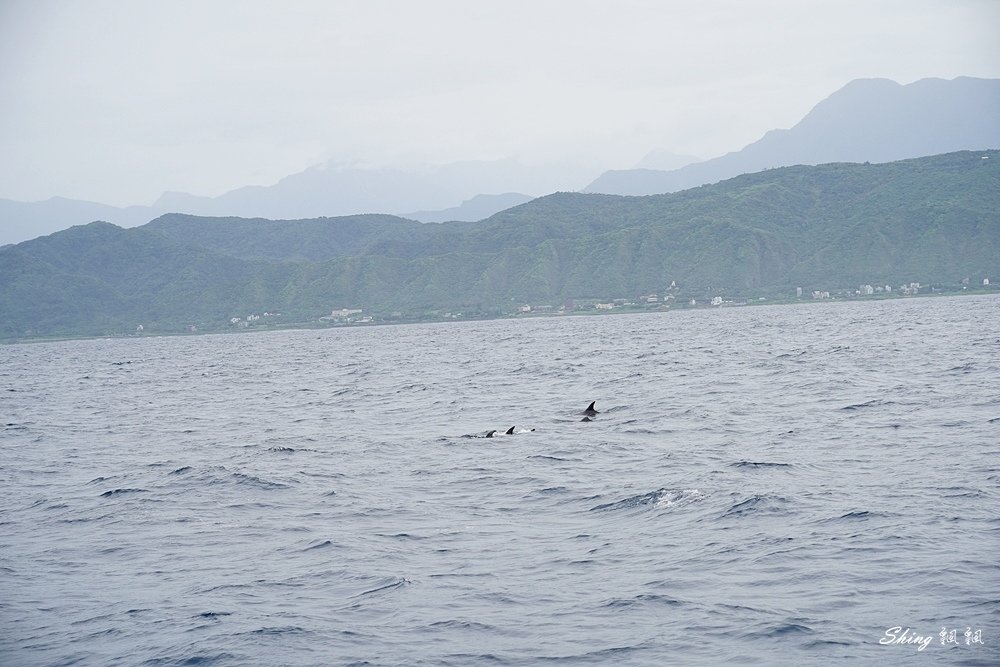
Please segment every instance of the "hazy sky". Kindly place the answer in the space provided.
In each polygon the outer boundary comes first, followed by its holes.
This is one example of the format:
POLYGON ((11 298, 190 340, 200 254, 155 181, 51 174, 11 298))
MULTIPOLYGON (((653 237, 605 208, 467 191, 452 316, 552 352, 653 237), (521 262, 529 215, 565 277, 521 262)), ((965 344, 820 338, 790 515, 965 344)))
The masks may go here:
POLYGON ((529 164, 566 161, 593 165, 595 171, 632 166, 655 147, 707 158, 744 147, 770 129, 792 126, 814 105, 854 78, 887 77, 905 84, 924 77, 1000 77, 1000 0, 738 0, 726 1, 580 0, 240 1, 228 0, 0 0, 0 197, 27 201, 62 196, 116 204, 149 203, 167 189, 212 196, 242 185, 273 183, 283 176, 326 161, 369 166, 409 166, 514 156, 529 164))

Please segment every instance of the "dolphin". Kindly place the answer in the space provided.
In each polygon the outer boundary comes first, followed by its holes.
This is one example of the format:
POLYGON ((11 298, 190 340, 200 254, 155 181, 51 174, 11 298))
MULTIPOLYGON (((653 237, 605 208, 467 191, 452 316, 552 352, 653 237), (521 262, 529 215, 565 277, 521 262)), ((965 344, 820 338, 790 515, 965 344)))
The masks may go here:
POLYGON ((595 408, 596 401, 590 403, 588 407, 581 413, 590 417, 599 413, 595 408))

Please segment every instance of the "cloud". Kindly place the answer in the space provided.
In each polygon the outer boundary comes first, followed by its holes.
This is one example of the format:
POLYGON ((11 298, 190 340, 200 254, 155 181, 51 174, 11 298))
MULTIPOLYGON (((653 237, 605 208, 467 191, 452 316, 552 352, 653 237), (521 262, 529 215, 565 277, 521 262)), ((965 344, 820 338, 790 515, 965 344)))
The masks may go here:
POLYGON ((1000 59, 991 27, 1000 23, 1000 4, 981 1, 696 2, 539 0, 306 2, 234 1, 68 2, 7 0, 0 10, 0 154, 0 197, 36 199, 57 194, 120 203, 148 202, 165 189, 214 194, 249 183, 266 184, 328 158, 390 166, 408 161, 442 162, 518 155, 531 160, 574 160, 622 168, 655 147, 708 156, 740 148, 774 127, 789 127, 815 104, 853 78, 880 76, 906 83, 927 76, 1000 76, 1000 59))

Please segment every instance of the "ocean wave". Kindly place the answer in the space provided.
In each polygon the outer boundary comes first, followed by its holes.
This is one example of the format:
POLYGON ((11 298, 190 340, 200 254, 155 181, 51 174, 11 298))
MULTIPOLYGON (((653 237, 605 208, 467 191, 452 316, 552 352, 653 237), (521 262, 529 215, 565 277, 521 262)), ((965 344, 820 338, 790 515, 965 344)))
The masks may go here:
POLYGON ((874 399, 860 403, 848 405, 840 408, 839 410, 850 411, 887 406, 897 404, 893 401, 884 399, 874 399))
POLYGON ((754 630, 742 634, 741 637, 745 639, 762 638, 784 638, 793 635, 810 635, 815 634, 815 630, 808 626, 801 623, 791 622, 787 622, 776 625, 771 625, 758 630, 754 630))
POLYGON ((462 630, 469 630, 485 632, 494 632, 497 628, 492 625, 471 621, 463 621, 452 619, 451 620, 439 621, 423 626, 429 630, 455 629, 462 630))
POLYGON ((945 371, 946 373, 961 374, 967 374, 976 370, 976 365, 971 362, 967 363, 956 366, 950 368, 945 371))
POLYGON ((184 654, 177 656, 164 657, 149 659, 140 664, 152 667, 205 667, 234 660, 237 657, 227 651, 213 654, 204 654, 200 653, 184 654))
POLYGON ((841 515, 820 520, 821 523, 838 522, 866 521, 878 518, 888 518, 896 515, 889 513, 875 511, 861 510, 856 510, 845 513, 841 515))
POLYGON ((302 549, 301 551, 311 551, 319 549, 324 549, 333 547, 337 546, 330 540, 323 540, 323 541, 316 543, 302 549))
POLYGON ((793 467, 793 464, 772 462, 759 462, 743 460, 744 461, 735 462, 730 464, 731 467, 742 468, 784 468, 793 467))
POLYGON ((684 602, 670 596, 655 594, 639 594, 630 598, 614 598, 602 604, 603 607, 618 608, 624 608, 655 605, 656 606, 676 606, 683 605, 684 602))
POLYGON ((628 510, 640 508, 658 508, 671 507, 680 503, 701 498, 704 494, 697 489, 688 489, 674 490, 662 488, 650 492, 629 497, 621 500, 592 507, 589 511, 606 512, 628 510))
POLYGON ((138 488, 117 488, 119 489, 110 490, 100 494, 101 497, 111 497, 128 494, 137 493, 147 493, 149 490, 138 488))
POLYGON ((785 498, 780 496, 756 494, 735 503, 731 506, 723 513, 722 517, 740 517, 757 514, 782 513, 788 511, 789 501, 785 498))
POLYGON ((244 473, 235 472, 230 476, 237 484, 251 486, 264 490, 285 489, 289 488, 289 484, 269 481, 257 476, 244 473))
POLYGON ((0 423, 28 425, 28 433, 0 427, 5 498, 0 504, 0 577, 7 582, 4 609, 15 622, 0 650, 2 664, 93 664, 228 667, 262 664, 481 665, 671 665, 879 663, 989 661, 991 646, 908 652, 910 647, 877 645, 886 626, 903 623, 925 632, 985 624, 1000 607, 987 585, 996 571, 991 542, 1000 524, 990 505, 1000 480, 997 438, 1000 402, 988 376, 1000 349, 995 332, 978 350, 968 344, 992 329, 1000 301, 971 298, 671 312, 622 318, 570 318, 218 336, 108 339, 1 348, 0 423), (506 422, 540 427, 533 435, 492 443, 458 436, 506 422), (592 399, 607 407, 596 424, 578 424, 576 411, 592 399), (905 321, 941 308, 941 325, 907 329, 905 321), (147 358, 118 373, 111 361, 147 358), (426 386, 429 390, 395 394, 405 385, 426 386))
POLYGON ((352 598, 359 598, 376 594, 397 590, 413 583, 409 578, 401 577, 403 578, 396 578, 385 584, 372 589, 366 590, 356 595, 352 596, 352 598))
POLYGON ((243 633, 236 634, 257 635, 270 635, 283 636, 293 634, 306 634, 311 632, 299 626, 266 626, 243 633))

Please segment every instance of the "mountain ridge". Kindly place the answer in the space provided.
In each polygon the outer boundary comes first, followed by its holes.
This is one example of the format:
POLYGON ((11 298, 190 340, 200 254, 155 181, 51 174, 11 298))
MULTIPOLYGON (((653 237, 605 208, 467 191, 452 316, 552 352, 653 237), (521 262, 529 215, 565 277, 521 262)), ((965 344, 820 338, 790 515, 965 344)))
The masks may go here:
POLYGON ((156 331, 173 331, 191 323, 206 331, 226 327, 230 318, 254 312, 280 312, 298 322, 311 321, 337 308, 361 308, 370 313, 418 313, 448 309, 496 315, 519 303, 558 304, 571 298, 631 298, 678 284, 674 296, 703 298, 721 293, 742 297, 864 284, 949 283, 1000 275, 1000 151, 965 152, 880 164, 836 164, 777 168, 671 194, 631 197, 590 193, 553 193, 475 222, 421 223, 392 216, 355 216, 288 221, 170 215, 140 227, 126 229, 95 222, 0 250, 0 337, 131 331, 139 322, 156 331))
POLYGON ((641 195, 674 192, 765 169, 800 164, 812 165, 836 162, 886 162, 964 150, 978 150, 1000 147, 1000 80, 959 77, 951 80, 928 78, 904 85, 887 79, 855 79, 817 104, 793 128, 771 130, 760 139, 737 151, 670 171, 641 169, 608 171, 586 187, 582 191, 630 195, 641 195))
MULTIPOLYGON (((857 79, 818 103, 790 130, 773 130, 741 150, 669 171, 638 169, 605 172, 597 178, 578 167, 562 165, 564 173, 556 174, 554 167, 524 165, 515 159, 460 162, 422 170, 368 169, 329 163, 288 175, 271 186, 245 186, 212 198, 166 191, 153 206, 115 207, 96 203, 54 198, 41 202, 18 202, 0 199, 0 244, 25 240, 99 218, 130 228, 172 211, 198 215, 291 218, 379 213, 415 217, 424 221, 467 220, 497 212, 488 208, 472 213, 458 202, 473 203, 479 194, 517 191, 535 194, 591 183, 582 190, 634 195, 673 192, 772 167, 838 161, 875 162, 1000 146, 1000 80, 960 77, 952 80, 924 79, 904 85, 885 79, 857 79), (854 142, 839 139, 820 156, 815 148, 795 148, 830 133, 823 130, 840 117, 855 118, 867 110, 872 114, 868 128, 854 123, 854 142), (843 155, 829 151, 859 144, 865 151, 843 155), (917 127, 907 120, 916 110, 926 122, 917 127), (977 122, 968 122, 969 110, 977 111, 977 122), (891 147, 893 142, 910 147, 905 150, 891 147), (913 148, 914 136, 921 142, 919 148, 913 148)), ((680 163, 694 159, 654 149, 639 164, 680 163)), ((492 195, 495 207, 507 204, 500 195, 492 195)))

